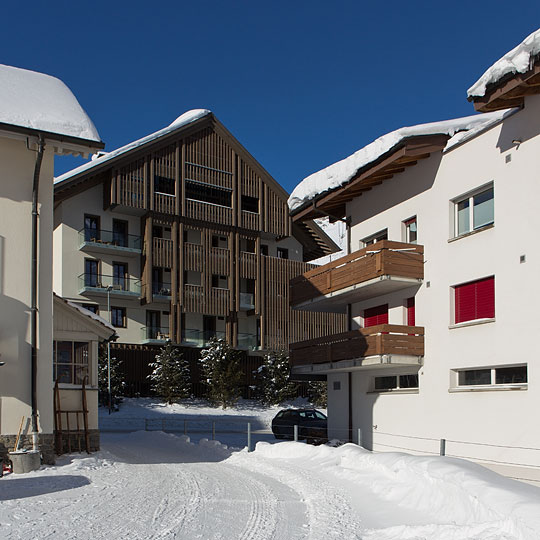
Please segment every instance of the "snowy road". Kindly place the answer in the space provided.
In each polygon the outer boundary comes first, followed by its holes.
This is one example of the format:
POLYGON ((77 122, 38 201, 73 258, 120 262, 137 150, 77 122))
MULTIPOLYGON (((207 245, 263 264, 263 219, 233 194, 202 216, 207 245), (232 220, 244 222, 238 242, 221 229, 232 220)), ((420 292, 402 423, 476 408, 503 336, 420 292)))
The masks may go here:
POLYGON ((231 451, 222 445, 207 441, 192 445, 185 438, 159 432, 138 432, 130 434, 105 434, 102 441, 103 451, 90 457, 61 458, 57 467, 0 480, 0 536, 1 540, 44 539, 128 539, 326 540, 330 539, 401 540, 537 540, 540 521, 540 490, 505 479, 471 465, 470 471, 453 461, 440 461, 397 454, 375 455, 350 444, 340 448, 313 447, 300 443, 260 444, 254 453, 231 451))

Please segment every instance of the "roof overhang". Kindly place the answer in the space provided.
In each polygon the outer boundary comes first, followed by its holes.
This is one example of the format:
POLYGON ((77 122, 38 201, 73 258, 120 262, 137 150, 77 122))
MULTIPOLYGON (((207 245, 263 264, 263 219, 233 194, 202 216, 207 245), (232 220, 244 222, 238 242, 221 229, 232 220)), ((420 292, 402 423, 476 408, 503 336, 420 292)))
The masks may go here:
POLYGON ((303 258, 304 262, 308 262, 330 254, 340 252, 340 247, 312 220, 308 220, 304 222, 293 223, 292 228, 292 235, 303 245, 303 258))
POLYGON ((524 98, 531 95, 540 94, 540 56, 537 56, 531 69, 524 73, 512 73, 505 76, 496 83, 490 84, 487 88, 484 96, 469 96, 468 100, 473 103, 475 110, 481 112, 488 112, 515 107, 523 107, 524 103, 524 98))
POLYGON ((402 140, 400 144, 388 151, 375 161, 358 170, 355 176, 349 181, 331 191, 327 191, 292 212, 292 218, 295 223, 325 216, 329 216, 331 221, 341 219, 346 215, 346 203, 368 191, 409 167, 415 165, 419 160, 428 158, 433 152, 442 151, 445 147, 450 136, 445 134, 413 136, 402 140))
POLYGON ((105 144, 100 141, 79 138, 41 130, 0 122, 0 133, 7 137, 12 138, 23 139, 28 138, 37 140, 38 136, 43 136, 46 142, 52 144, 57 154, 71 154, 87 156, 94 153, 104 148, 105 144))

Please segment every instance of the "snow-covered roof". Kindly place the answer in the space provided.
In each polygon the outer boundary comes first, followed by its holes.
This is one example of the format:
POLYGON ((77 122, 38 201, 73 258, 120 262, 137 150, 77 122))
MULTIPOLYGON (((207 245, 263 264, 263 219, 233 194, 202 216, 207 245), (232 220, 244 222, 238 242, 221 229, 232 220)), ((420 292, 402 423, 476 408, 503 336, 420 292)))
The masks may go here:
POLYGON ((524 73, 531 69, 535 58, 540 52, 540 28, 532 33, 521 43, 516 47, 507 53, 490 67, 468 90, 467 95, 470 97, 480 97, 484 96, 488 85, 497 83, 506 75, 514 73, 524 73))
POLYGON ((100 143, 101 139, 93 123, 81 106, 69 88, 59 79, 42 73, 0 64, 0 122, 2 123, 100 143))
POLYGON ((380 137, 348 157, 310 175, 300 182, 293 191, 288 200, 290 210, 294 210, 327 191, 335 189, 345 184, 355 176, 359 170, 373 163, 407 139, 418 136, 435 135, 446 135, 450 137, 445 150, 464 140, 462 135, 453 140, 455 135, 462 132, 478 133, 492 126, 514 111, 510 109, 443 121, 401 128, 380 137))
POLYGON ((97 154, 92 160, 74 169, 63 174, 55 179, 55 186, 81 173, 90 170, 95 167, 100 166, 109 161, 128 152, 138 148, 163 136, 173 132, 207 115, 211 114, 211 111, 207 109, 194 109, 186 112, 181 115, 168 126, 160 130, 148 135, 110 152, 97 154))
POLYGON ((80 305, 64 298, 53 292, 54 299, 58 301, 63 303, 73 309, 77 311, 81 314, 95 321, 110 331, 110 336, 116 334, 116 328, 110 323, 105 319, 96 314, 80 305))

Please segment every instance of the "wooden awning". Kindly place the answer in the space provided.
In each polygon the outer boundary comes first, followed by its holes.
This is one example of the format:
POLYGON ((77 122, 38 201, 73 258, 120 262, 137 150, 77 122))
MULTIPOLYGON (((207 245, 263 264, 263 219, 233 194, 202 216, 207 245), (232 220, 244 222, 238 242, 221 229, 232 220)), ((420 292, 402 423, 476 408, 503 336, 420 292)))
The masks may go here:
POLYGON ((436 135, 422 135, 410 137, 402 141, 395 147, 372 163, 358 170, 355 176, 348 182, 331 191, 324 192, 316 198, 292 213, 293 222, 301 222, 328 215, 333 220, 344 218, 346 211, 346 203, 384 181, 403 171, 408 167, 415 165, 419 160, 427 158, 434 152, 443 150, 450 136, 445 134, 436 135))
POLYGON ((485 95, 480 97, 476 96, 471 96, 467 99, 472 102, 476 111, 483 112, 488 112, 515 107, 523 107, 525 96, 540 94, 540 56, 538 56, 535 61, 532 68, 525 73, 515 73, 509 74, 496 83, 488 85, 485 95))

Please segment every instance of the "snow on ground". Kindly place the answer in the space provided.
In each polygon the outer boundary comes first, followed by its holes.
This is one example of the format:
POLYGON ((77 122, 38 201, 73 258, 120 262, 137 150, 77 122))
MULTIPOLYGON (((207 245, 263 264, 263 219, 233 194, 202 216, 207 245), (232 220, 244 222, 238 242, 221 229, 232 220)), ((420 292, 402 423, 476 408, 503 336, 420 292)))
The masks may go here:
POLYGON ((540 489, 501 477, 479 466, 455 459, 411 456, 395 453, 373 454, 354 445, 313 447, 303 443, 283 442, 275 444, 259 443, 255 452, 250 453, 204 439, 194 445, 187 437, 159 432, 136 432, 132 433, 105 433, 102 438, 102 451, 89 457, 83 455, 60 458, 57 465, 24 475, 11 475, 0 480, 0 538, 7 540, 38 538, 103 539, 212 539, 293 540, 297 539, 430 540, 537 540, 540 535, 540 489))
MULTIPOLYGON (((326 191, 338 188, 353 178, 359 170, 373 163, 408 138, 418 136, 443 134, 452 137, 461 132, 473 130, 477 133, 494 125, 515 111, 511 109, 443 121, 424 124, 401 128, 380 137, 346 158, 310 175, 299 183, 293 191, 288 200, 290 210, 294 210, 326 191)), ((448 145, 452 146, 455 141, 450 140, 448 145)), ((459 142, 463 141, 461 136, 459 142)))
POLYGON ((485 95, 486 89, 489 84, 495 84, 507 74, 516 73, 525 73, 531 68, 534 57, 540 54, 540 28, 532 33, 521 43, 516 47, 507 53, 490 67, 475 84, 468 89, 467 95, 471 97, 481 97, 485 95))
POLYGON ((62 81, 54 77, 41 73, 0 64, 0 122, 13 125, 99 142, 100 138, 96 128, 71 91, 62 81))

